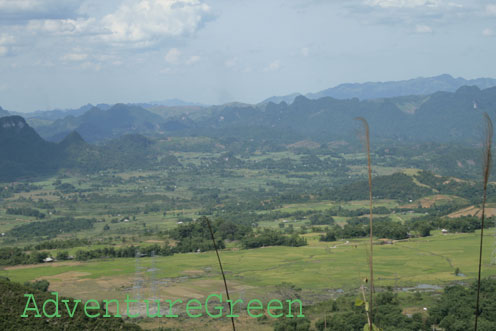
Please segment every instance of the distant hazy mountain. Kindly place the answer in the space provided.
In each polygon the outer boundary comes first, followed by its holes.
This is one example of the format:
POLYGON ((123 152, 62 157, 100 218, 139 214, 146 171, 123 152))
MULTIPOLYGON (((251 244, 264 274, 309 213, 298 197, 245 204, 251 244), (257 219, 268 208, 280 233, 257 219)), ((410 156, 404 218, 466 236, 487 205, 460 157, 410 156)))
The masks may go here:
POLYGON ((276 96, 270 97, 261 102, 261 104, 266 104, 270 102, 276 103, 277 104, 283 102, 287 103, 289 104, 293 102, 295 98, 302 95, 301 93, 293 93, 288 95, 282 96, 276 96))
POLYGON ((384 139, 443 142, 447 141, 474 142, 480 140, 481 118, 482 111, 486 111, 492 116, 496 108, 496 87, 481 89, 475 86, 464 86, 453 92, 437 92, 426 95, 414 95, 373 99, 339 99, 328 97, 313 99, 298 95, 292 104, 269 102, 265 104, 254 105, 234 103, 204 108, 185 107, 182 114, 180 109, 169 110, 158 105, 153 112, 137 106, 117 104, 105 111, 95 107, 76 117, 70 116, 48 123, 41 122, 33 124, 38 133, 47 140, 59 142, 72 131, 77 131, 84 140, 91 143, 115 138, 128 134, 142 134, 153 135, 157 134, 223 136, 246 138, 286 139, 285 140, 310 138, 315 140, 326 141, 333 139, 347 139, 356 134, 356 122, 352 120, 359 115, 368 119, 373 137, 384 139))
POLYGON ((292 104, 270 102, 264 105, 252 105, 236 103, 206 108, 204 115, 192 119, 185 115, 180 115, 166 119, 140 107, 118 104, 107 110, 93 108, 78 117, 70 116, 38 128, 39 132, 61 143, 46 142, 21 116, 0 117, 0 179, 14 180, 18 178, 49 174, 64 168, 85 171, 97 171, 102 169, 139 168, 143 169, 158 162, 165 162, 169 165, 181 166, 172 155, 165 157, 154 148, 154 141, 140 134, 161 134, 187 136, 207 136, 239 141, 255 139, 289 144, 306 139, 321 143, 339 140, 356 141, 358 124, 354 119, 359 116, 368 119, 372 139, 376 141, 451 142, 478 143, 481 139, 482 113, 487 111, 491 117, 496 116, 496 87, 481 89, 475 86, 464 86, 453 92, 438 92, 425 96, 405 96, 370 100, 323 98, 313 100, 299 95, 292 104), (100 145, 94 145, 85 141, 103 141, 100 145))
POLYGON ((11 114, 6 110, 4 110, 1 106, 0 109, 0 117, 8 116, 11 114))
POLYGON ((9 116, 0 118, 0 178, 18 178, 18 177, 49 173, 55 170, 58 166, 60 159, 56 144, 50 143, 43 140, 26 122, 21 116, 9 116))
POLYGON ((82 114, 95 106, 88 104, 76 109, 66 109, 60 110, 62 109, 46 110, 38 110, 34 112, 28 113, 23 113, 15 112, 16 115, 20 115, 27 119, 53 120, 55 120, 69 116, 78 116, 82 114))
POLYGON ((120 104, 116 104, 107 110, 103 110, 97 107, 93 107, 80 116, 69 116, 55 121, 47 125, 35 123, 32 123, 41 136, 50 141, 59 141, 72 131, 76 131, 81 135, 83 139, 89 142, 99 141, 132 133, 152 133, 160 130, 160 125, 164 120, 158 115, 137 106, 120 104))
POLYGON ((356 123, 353 119, 359 116, 364 117, 369 121, 372 136, 388 139, 416 141, 431 141, 435 142, 454 141, 472 142, 480 140, 482 112, 486 111, 491 115, 495 115, 496 103, 496 87, 482 90, 475 86, 469 87, 460 87, 456 92, 439 92, 426 96, 410 96, 369 100, 349 99, 344 100, 327 97, 314 100, 301 96, 296 97, 292 104, 283 103, 277 104, 269 102, 264 107, 259 106, 234 105, 216 109, 212 115, 197 122, 197 128, 208 128, 212 131, 219 130, 241 133, 244 127, 248 134, 255 129, 265 128, 274 132, 283 132, 300 137, 324 140, 335 139, 346 139, 356 135, 356 123))
POLYGON ((162 164, 180 166, 180 164, 174 156, 161 153, 159 158, 153 149, 153 141, 143 136, 136 134, 127 134, 99 145, 94 145, 86 143, 79 133, 75 131, 71 132, 59 143, 48 142, 39 136, 21 116, 0 117, 0 181, 12 181, 23 178, 36 177, 53 174, 62 169, 69 169, 82 172, 90 172, 108 169, 144 169, 159 162, 162 164))
MULTIPOLYGON (((338 99, 345 99, 358 98, 361 100, 413 95, 426 95, 441 91, 452 92, 463 86, 476 86, 482 89, 496 86, 496 79, 488 78, 482 78, 467 80, 461 77, 455 78, 447 74, 437 76, 424 78, 424 77, 400 81, 378 82, 356 83, 343 84, 315 93, 309 93, 304 96, 310 99, 316 99, 324 97, 332 97, 338 99)), ((272 97, 265 100, 262 103, 272 102, 277 103, 281 102, 292 103, 300 93, 294 93, 286 96, 272 97)))
POLYGON ((134 104, 145 108, 146 108, 154 106, 162 106, 175 107, 192 106, 196 106, 205 107, 206 105, 199 103, 191 102, 182 100, 180 99, 175 98, 171 99, 168 99, 160 101, 155 101, 144 103, 136 103, 134 104))
MULTIPOLYGON (((68 116, 79 116, 83 114, 87 111, 95 107, 103 110, 107 110, 115 106, 111 104, 100 103, 95 106, 89 103, 78 108, 70 109, 37 110, 37 111, 27 113, 13 112, 11 114, 22 116, 27 119, 48 120, 53 121, 64 118, 68 116)), ((181 100, 176 98, 160 101, 156 101, 144 103, 128 103, 127 106, 138 106, 144 108, 148 108, 160 106, 173 107, 205 107, 205 105, 181 100)), ((0 106, 0 116, 2 116, 2 109, 0 106)), ((32 121, 32 123, 37 123, 36 121, 32 121)))

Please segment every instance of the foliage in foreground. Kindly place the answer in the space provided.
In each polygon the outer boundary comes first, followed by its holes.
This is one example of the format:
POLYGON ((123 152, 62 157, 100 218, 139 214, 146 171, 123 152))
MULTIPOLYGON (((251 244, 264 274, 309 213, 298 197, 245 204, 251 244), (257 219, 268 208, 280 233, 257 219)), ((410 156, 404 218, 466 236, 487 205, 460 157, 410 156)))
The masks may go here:
MULTIPOLYGON (((20 317, 25 308, 26 302, 26 298, 23 294, 32 293, 35 297, 37 302, 43 302, 48 299, 54 299, 51 294, 4 279, 0 279, 0 325, 3 330, 106 330, 142 330, 137 325, 126 323, 120 318, 90 318, 85 315, 82 306, 79 304, 72 318, 65 314, 61 314, 61 318, 36 318, 31 315, 27 318, 20 317)), ((64 304, 60 301, 64 298, 59 297, 59 312, 65 309, 64 304)), ((47 305, 46 309, 49 314, 54 312, 54 307, 51 305, 47 305)), ((106 311, 103 309, 100 312, 102 316, 106 311)))

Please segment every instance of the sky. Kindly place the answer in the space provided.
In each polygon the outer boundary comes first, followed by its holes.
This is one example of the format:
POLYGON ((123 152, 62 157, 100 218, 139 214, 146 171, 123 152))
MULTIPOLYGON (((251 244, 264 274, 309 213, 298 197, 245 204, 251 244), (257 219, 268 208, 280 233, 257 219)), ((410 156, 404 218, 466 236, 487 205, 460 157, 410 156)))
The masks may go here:
POLYGON ((175 98, 206 104, 218 104, 233 102, 257 103, 268 97, 296 92, 316 92, 342 83, 398 80, 438 75, 445 73, 466 78, 496 77, 496 1, 482 0, 122 0, 0 0, 0 106, 8 110, 24 112, 37 110, 75 108, 88 103, 147 102, 175 98))

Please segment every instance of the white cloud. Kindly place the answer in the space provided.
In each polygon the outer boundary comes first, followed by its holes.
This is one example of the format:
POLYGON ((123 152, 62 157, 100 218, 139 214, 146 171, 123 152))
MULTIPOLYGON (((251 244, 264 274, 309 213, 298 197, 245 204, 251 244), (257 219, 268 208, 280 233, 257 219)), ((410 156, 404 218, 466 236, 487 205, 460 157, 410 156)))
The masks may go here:
POLYGON ((308 56, 310 52, 309 48, 305 47, 301 49, 301 54, 305 57, 307 57, 308 56))
POLYGON ((236 58, 232 58, 230 59, 229 59, 224 63, 225 67, 230 68, 231 68, 237 65, 238 59, 236 58))
POLYGON ((432 32, 432 28, 430 26, 426 25, 416 25, 416 32, 419 33, 430 33, 432 32))
POLYGON ((83 69, 88 70, 100 71, 102 66, 100 65, 102 64, 91 62, 92 61, 88 61, 83 63, 79 66, 83 69))
POLYGON ((280 62, 279 60, 275 60, 269 64, 264 70, 265 71, 274 71, 278 70, 281 66, 280 62))
POLYGON ((133 0, 120 6, 114 13, 104 16, 101 22, 107 33, 102 36, 105 41, 120 43, 145 43, 154 40, 172 37, 182 36, 192 34, 198 30, 210 12, 210 7, 199 0, 133 0))
POLYGON ((441 5, 441 0, 367 0, 366 3, 367 5, 375 7, 388 8, 405 8, 428 7, 437 7, 441 5))
POLYGON ((37 20, 31 20, 28 24, 27 29, 35 33, 42 32, 48 33, 56 35, 75 35, 80 34, 89 33, 91 29, 94 29, 95 19, 92 18, 88 19, 59 19, 37 20))
POLYGON ((9 52, 10 47, 8 47, 12 45, 15 43, 15 39, 14 36, 8 34, 2 33, 0 36, 0 56, 4 56, 8 54, 9 52))
MULTIPOLYGON (((210 7, 201 0, 127 0, 112 10, 107 8, 106 14, 96 15, 85 17, 80 13, 74 17, 51 17, 47 15, 40 17, 36 17, 27 20, 27 30, 34 34, 45 33, 58 36, 62 35, 69 36, 85 36, 87 42, 103 43, 126 48, 144 48, 154 46, 168 39, 185 37, 194 33, 210 18, 210 7)), ((16 5, 16 9, 25 3, 27 7, 29 3, 42 3, 46 1, 51 3, 55 0, 21 0, 21 4, 16 5)), ((0 9, 2 3, 10 3, 10 0, 0 0, 0 9)), ((75 0, 69 0, 71 3, 75 0)))
POLYGON ((181 55, 181 51, 176 48, 171 48, 164 57, 165 61, 171 64, 175 64, 178 62, 181 55))
POLYGON ((0 45, 14 44, 15 40, 15 37, 11 35, 4 33, 3 32, 0 36, 0 45))
POLYGON ((82 61, 88 58, 88 54, 80 53, 67 53, 69 54, 65 54, 61 59, 65 61, 82 61))
POLYGON ((485 9, 487 14, 492 16, 496 16, 496 4, 488 4, 485 9))
POLYGON ((488 36, 492 36, 494 35, 494 31, 492 29, 488 28, 487 28, 482 31, 482 35, 486 36, 490 37, 488 36))
POLYGON ((192 56, 190 56, 188 60, 187 59, 186 64, 191 65, 199 61, 200 60, 200 56, 194 55, 192 56))

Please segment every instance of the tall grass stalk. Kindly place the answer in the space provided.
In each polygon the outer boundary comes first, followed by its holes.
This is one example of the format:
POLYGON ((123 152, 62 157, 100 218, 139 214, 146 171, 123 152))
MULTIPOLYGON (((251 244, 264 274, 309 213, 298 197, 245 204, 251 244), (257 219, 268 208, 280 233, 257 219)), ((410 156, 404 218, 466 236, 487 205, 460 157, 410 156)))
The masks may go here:
POLYGON ((475 321, 474 330, 477 331, 478 327, 478 319, 480 312, 479 306, 480 298, 481 271, 482 261, 483 237, 484 233, 485 221, 485 208, 487 196, 487 187, 488 181, 490 174, 491 165, 492 161, 492 150, 491 152, 493 133, 493 125, 491 120, 487 113, 484 113, 485 125, 486 123, 485 132, 485 138, 483 148, 483 199, 482 203, 481 224, 480 244, 479 251, 478 276, 477 285, 477 295, 476 302, 475 321))
POLYGON ((374 283, 373 260, 373 214, 372 181, 372 172, 370 150, 370 134, 368 122, 363 117, 357 117, 356 120, 360 121, 364 128, 364 141, 366 149, 367 155, 368 174, 369 196, 369 207, 370 211, 369 218, 369 226, 370 230, 369 237, 369 248, 368 261, 370 274, 369 277, 370 286, 369 310, 369 314, 368 318, 369 324, 369 330, 372 330, 373 318, 373 303, 374 283))
POLYGON ((366 297, 364 288, 363 283, 360 288, 361 288, 363 299, 365 305, 365 309, 367 317, 369 329, 369 331, 371 331, 373 330, 372 326, 373 324, 371 318, 371 312, 369 311, 369 307, 366 301, 366 297))
MULTIPOLYGON (((231 303, 228 288, 226 279, 219 253, 212 228, 211 225, 210 221, 207 217, 203 217, 204 221, 206 222, 211 235, 211 237, 213 244, 217 257, 218 262, 221 272, 223 279, 226 294, 229 306, 230 311, 232 311, 231 303)), ((234 319, 235 318, 231 316, 232 327, 234 331, 236 330, 234 319)))

